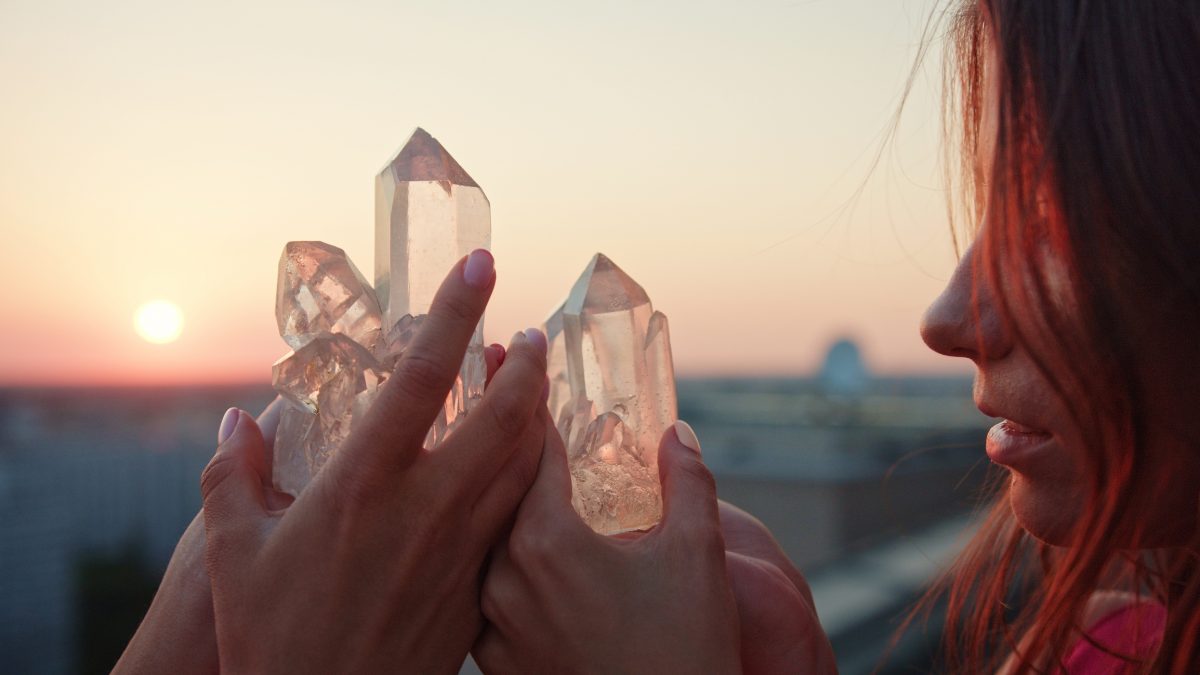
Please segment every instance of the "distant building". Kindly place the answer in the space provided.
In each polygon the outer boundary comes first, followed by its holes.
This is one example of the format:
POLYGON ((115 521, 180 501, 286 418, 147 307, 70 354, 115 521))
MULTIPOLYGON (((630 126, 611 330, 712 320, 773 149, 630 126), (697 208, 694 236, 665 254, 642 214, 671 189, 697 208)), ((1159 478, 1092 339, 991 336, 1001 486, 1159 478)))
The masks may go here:
POLYGON ((113 556, 135 546, 150 570, 163 571, 180 536, 200 506, 199 475, 213 453, 213 425, 228 402, 264 403, 272 393, 260 387, 207 390, 96 392, 84 390, 0 390, 0 652, 3 672, 53 674, 79 671, 76 654, 79 627, 78 563, 83 555, 113 556))
POLYGON ((858 396, 864 392, 870 380, 871 376, 864 363, 858 346, 852 339, 844 338, 834 343, 828 353, 819 375, 819 381, 823 389, 830 394, 845 396, 858 396))
MULTIPOLYGON (((820 377, 800 379, 686 379, 678 381, 680 416, 693 424, 704 444, 705 461, 717 477, 719 495, 753 512, 772 529, 783 548, 808 574, 846 569, 855 574, 828 582, 836 600, 846 585, 880 597, 880 603, 857 604, 854 597, 828 611, 832 621, 861 643, 872 635, 859 630, 860 608, 890 607, 895 590, 908 588, 892 574, 911 574, 912 565, 896 571, 886 565, 847 568, 840 562, 892 541, 898 532, 907 537, 970 508, 973 493, 963 476, 984 457, 981 447, 988 421, 973 407, 970 378, 894 378, 869 376, 855 344, 846 339, 833 346, 820 377)), ((113 556, 136 546, 148 568, 162 571, 178 538, 200 506, 199 475, 212 454, 219 414, 231 403, 258 410, 274 395, 268 387, 240 389, 105 392, 0 390, 0 661, 3 672, 59 674, 78 671, 76 651, 82 623, 77 573, 80 556, 113 556)), ((856 643, 847 653, 872 654, 856 643)), ((814 593, 827 586, 814 576, 814 593)), ((847 667, 842 673, 871 672, 847 667)))

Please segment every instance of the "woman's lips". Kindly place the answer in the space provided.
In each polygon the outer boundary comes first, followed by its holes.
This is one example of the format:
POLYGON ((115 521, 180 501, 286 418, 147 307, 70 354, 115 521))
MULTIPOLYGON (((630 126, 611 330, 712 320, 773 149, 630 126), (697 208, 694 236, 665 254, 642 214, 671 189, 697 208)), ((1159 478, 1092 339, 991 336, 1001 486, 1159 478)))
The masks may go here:
POLYGON ((1003 420, 990 429, 986 441, 986 451, 989 457, 994 463, 1011 468, 1019 468, 1034 458, 1053 441, 1053 436, 1049 433, 1029 428, 1009 420, 1003 420))

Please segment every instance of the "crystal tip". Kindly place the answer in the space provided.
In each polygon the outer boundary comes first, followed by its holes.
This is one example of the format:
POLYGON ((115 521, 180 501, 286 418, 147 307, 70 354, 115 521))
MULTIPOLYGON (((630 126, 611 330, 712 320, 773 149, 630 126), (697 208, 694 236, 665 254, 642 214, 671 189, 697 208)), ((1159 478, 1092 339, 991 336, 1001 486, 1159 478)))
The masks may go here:
POLYGON ((624 310, 650 303, 649 297, 642 287, 603 253, 596 253, 573 288, 563 309, 564 313, 575 314, 586 312, 603 313, 624 310))
POLYGON ((383 171, 393 173, 394 180, 411 182, 426 181, 435 181, 469 187, 480 187, 436 139, 423 129, 418 127, 397 155, 383 171))

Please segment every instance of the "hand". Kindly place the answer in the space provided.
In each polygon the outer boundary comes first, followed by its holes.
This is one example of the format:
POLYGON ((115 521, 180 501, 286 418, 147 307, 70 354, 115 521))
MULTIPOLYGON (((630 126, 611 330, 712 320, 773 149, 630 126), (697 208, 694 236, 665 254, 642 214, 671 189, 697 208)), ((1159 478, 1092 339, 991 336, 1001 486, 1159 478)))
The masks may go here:
POLYGON ((694 434, 683 423, 665 433, 658 454, 664 501, 663 521, 651 531, 639 537, 606 537, 592 532, 571 507, 571 481, 562 442, 544 409, 538 413, 547 431, 537 478, 522 503, 507 543, 497 546, 484 583, 482 607, 489 624, 472 651, 477 662, 486 672, 509 673, 543 672, 678 673, 740 673, 738 617, 726 567, 713 478, 701 460, 694 434))
POLYGON ((809 587, 805 579, 787 557, 767 528, 757 518, 722 500, 719 504, 721 526, 724 536, 727 562, 740 621, 742 667, 747 675, 775 673, 837 674, 836 662, 832 648, 819 622, 809 587))
MULTIPOLYGON (((219 665, 209 577, 204 564, 205 539, 203 512, 199 510, 177 544, 150 608, 113 670, 114 674, 173 672, 181 675, 219 672, 219 665)), ((273 447, 283 402, 279 396, 258 417, 257 422, 264 436, 262 461, 270 468, 273 456, 273 447)), ((494 344, 484 350, 488 383, 506 356, 502 345, 494 344)), ((272 490, 268 484, 265 493, 271 508, 277 510, 287 508, 292 496, 272 490)))
POLYGON ((477 252, 453 269, 439 291, 424 323, 361 425, 289 508, 273 512, 263 497, 269 474, 261 459, 264 440, 256 423, 243 414, 206 470, 202 482, 207 539, 207 566, 211 579, 221 670, 233 672, 456 672, 480 629, 479 590, 483 561, 534 478, 544 427, 530 424, 545 386, 545 338, 538 332, 517 335, 479 405, 443 443, 429 451, 421 445, 446 397, 495 282, 490 254, 477 252))
MULTIPOLYGON (((112 673, 157 673, 170 672, 182 675, 218 672, 218 656, 209 579, 204 564, 205 539, 203 513, 198 511, 177 544, 149 610, 114 668, 112 673)), ((270 451, 278 424, 282 401, 277 397, 257 419, 263 431, 265 456, 262 461, 270 462, 270 451)))

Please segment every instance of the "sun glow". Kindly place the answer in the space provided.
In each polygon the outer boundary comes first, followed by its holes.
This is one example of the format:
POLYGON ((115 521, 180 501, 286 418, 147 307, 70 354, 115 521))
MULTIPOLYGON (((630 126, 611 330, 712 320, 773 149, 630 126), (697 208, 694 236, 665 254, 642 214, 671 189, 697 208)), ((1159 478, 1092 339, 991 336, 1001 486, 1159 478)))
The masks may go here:
POLYGON ((135 329, 139 336, 148 342, 156 344, 164 344, 176 341, 181 334, 183 326, 183 313, 175 304, 167 301, 158 300, 143 304, 135 313, 134 322, 135 329))

